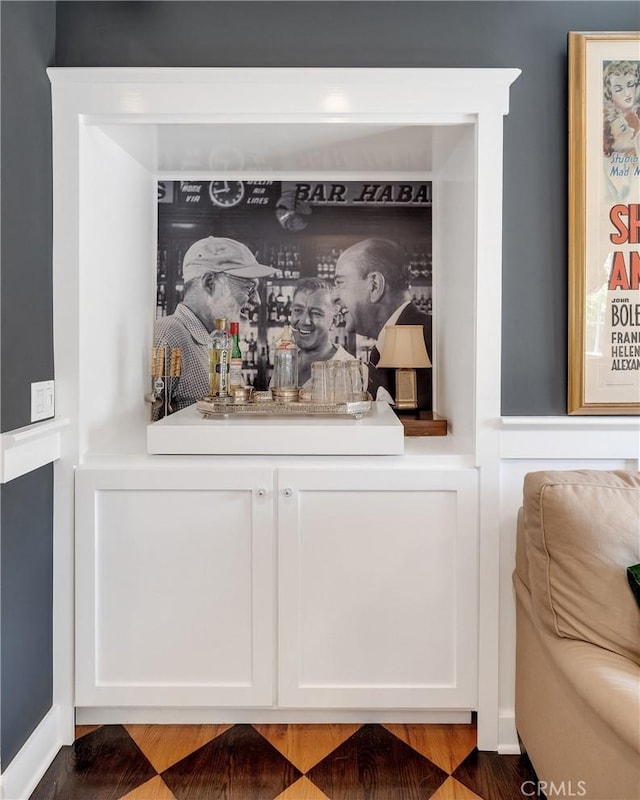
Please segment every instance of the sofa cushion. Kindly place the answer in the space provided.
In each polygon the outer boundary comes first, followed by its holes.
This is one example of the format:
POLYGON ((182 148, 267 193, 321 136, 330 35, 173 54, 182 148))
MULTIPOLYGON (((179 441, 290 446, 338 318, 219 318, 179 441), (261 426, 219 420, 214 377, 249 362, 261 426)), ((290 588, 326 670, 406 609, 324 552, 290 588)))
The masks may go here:
POLYGON ((524 516, 530 590, 535 614, 546 628, 559 636, 589 642, 617 653, 640 664, 640 616, 627 582, 626 567, 640 560, 640 472, 577 471, 551 471, 528 473, 524 483, 524 516))

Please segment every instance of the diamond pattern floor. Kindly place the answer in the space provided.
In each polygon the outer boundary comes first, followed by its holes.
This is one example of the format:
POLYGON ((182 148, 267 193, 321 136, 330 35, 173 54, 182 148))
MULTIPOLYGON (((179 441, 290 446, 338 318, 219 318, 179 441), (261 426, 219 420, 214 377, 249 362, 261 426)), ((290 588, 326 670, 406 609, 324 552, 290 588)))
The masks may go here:
POLYGON ((521 784, 536 778, 525 756, 505 756, 477 751, 475 725, 400 725, 355 724, 275 725, 132 725, 78 726, 74 745, 62 748, 29 800, 511 800, 522 797, 521 784))

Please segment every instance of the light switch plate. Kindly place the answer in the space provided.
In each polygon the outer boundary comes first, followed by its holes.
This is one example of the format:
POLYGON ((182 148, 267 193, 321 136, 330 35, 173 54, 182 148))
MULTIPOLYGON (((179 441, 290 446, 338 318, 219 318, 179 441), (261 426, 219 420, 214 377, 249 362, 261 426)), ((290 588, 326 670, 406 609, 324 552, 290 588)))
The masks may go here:
POLYGON ((55 399, 54 380, 36 382, 31 384, 31 422, 35 422, 50 418, 54 416, 55 408, 55 399))

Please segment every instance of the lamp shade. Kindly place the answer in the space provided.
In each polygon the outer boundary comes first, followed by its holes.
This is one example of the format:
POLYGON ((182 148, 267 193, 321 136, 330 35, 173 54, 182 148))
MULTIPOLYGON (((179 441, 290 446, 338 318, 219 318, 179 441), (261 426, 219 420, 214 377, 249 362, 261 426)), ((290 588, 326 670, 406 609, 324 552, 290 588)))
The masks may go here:
POLYGON ((378 367, 397 368, 423 368, 432 367, 425 345, 423 335, 423 327, 419 325, 389 325, 384 327, 384 341, 378 367))

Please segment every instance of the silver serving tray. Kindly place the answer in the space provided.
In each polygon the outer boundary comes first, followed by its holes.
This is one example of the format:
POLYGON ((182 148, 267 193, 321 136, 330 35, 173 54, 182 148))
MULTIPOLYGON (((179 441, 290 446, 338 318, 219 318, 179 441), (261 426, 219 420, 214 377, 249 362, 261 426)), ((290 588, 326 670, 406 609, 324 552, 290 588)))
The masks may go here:
POLYGON ((207 419, 235 416, 328 416, 332 417, 341 416, 350 416, 358 420, 371 411, 372 405, 372 397, 367 393, 365 399, 339 404, 321 404, 310 402, 295 401, 291 402, 280 402, 273 400, 263 400, 240 403, 222 402, 214 398, 205 398, 197 401, 196 405, 199 412, 207 419))

